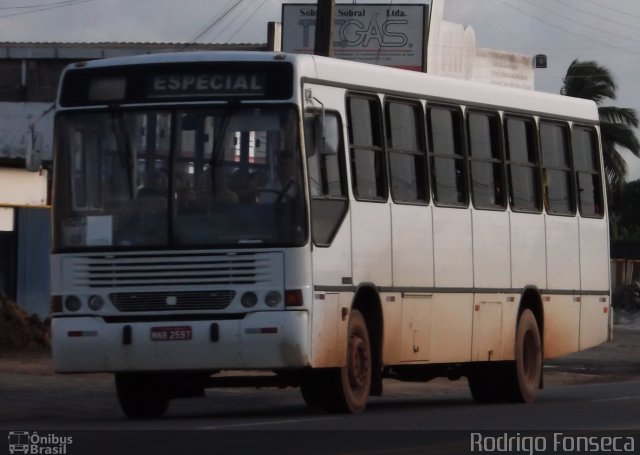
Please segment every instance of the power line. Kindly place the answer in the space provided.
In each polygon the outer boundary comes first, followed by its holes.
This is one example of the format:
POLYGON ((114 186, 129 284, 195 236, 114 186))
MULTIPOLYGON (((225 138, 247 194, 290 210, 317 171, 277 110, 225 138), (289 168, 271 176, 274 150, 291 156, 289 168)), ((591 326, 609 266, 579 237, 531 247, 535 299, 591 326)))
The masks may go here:
POLYGON ((498 0, 499 2, 512 9, 524 15, 532 18, 549 26, 560 30, 566 33, 583 38, 585 38, 593 42, 607 46, 611 48, 638 55, 640 55, 640 52, 631 49, 613 45, 609 43, 603 42, 596 39, 589 35, 575 32, 569 30, 564 27, 554 24, 541 17, 531 13, 523 10, 509 3, 504 0, 498 0))
POLYGON ((65 0, 61 1, 52 3, 47 3, 31 5, 13 6, 4 6, 0 7, 0 10, 23 9, 39 8, 60 5, 64 5, 76 2, 78 0, 65 0))
POLYGON ((54 6, 49 6, 30 10, 28 11, 24 11, 2 15, 1 14, 0 19, 17 16, 35 13, 69 6, 74 6, 83 3, 91 2, 96 0, 78 0, 74 1, 70 0, 67 2, 62 2, 59 4, 51 4, 54 6))
POLYGON ((188 42, 195 42, 204 36, 239 5, 243 0, 236 0, 229 8, 218 15, 213 17, 203 28, 200 32, 196 33, 188 42))
MULTIPOLYGON (((628 11, 624 10, 617 9, 613 7, 608 3, 607 2, 606 10, 616 12, 620 14, 628 17, 632 17, 638 19, 640 19, 640 15, 635 15, 628 11)), ((586 2, 587 2, 598 7, 603 8, 604 8, 602 4, 592 0, 580 0, 586 2)))
POLYGON ((565 5, 568 8, 578 11, 583 14, 591 16, 601 20, 607 21, 620 26, 627 27, 633 29, 637 31, 640 30, 637 26, 623 23, 610 18, 605 17, 599 14, 594 13, 590 11, 568 4, 567 4, 566 0, 556 0, 557 3, 565 5))
POLYGON ((543 7, 528 0, 521 0, 528 5, 550 13, 554 15, 568 20, 576 24, 590 28, 615 37, 640 43, 640 40, 627 36, 618 34, 597 26, 578 21, 574 18, 543 7))
POLYGON ((228 28, 250 8, 255 5, 255 2, 247 2, 242 9, 238 10, 234 18, 230 19, 220 30, 216 30, 217 33, 210 37, 210 41, 213 42, 221 36, 228 28))
POLYGON ((236 31, 228 40, 232 40, 244 27, 248 22, 258 11, 264 4, 267 0, 263 0, 260 4, 254 11, 241 25, 236 31))

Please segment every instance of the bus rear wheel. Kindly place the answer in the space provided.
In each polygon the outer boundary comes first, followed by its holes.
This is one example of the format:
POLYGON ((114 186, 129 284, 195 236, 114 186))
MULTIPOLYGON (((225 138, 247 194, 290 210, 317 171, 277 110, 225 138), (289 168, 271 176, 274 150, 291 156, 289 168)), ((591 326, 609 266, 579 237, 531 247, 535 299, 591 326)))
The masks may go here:
POLYGON ((510 382, 508 401, 529 403, 534 401, 537 395, 542 376, 543 367, 542 362, 542 348, 540 332, 536 318, 531 310, 525 309, 521 314, 519 320, 516 333, 516 358, 513 372, 510 382))
POLYGON ((168 386, 166 382, 156 375, 148 374, 116 373, 115 378, 116 389, 120 405, 126 416, 133 419, 154 418, 158 418, 163 416, 168 408, 170 400, 168 386))
POLYGON ((331 412, 360 413, 366 408, 370 392, 372 377, 372 357, 371 346, 366 322, 360 311, 352 310, 350 315, 348 333, 347 359, 345 367, 335 370, 327 392, 325 407, 331 412))
POLYGON ((536 318, 530 309, 524 309, 519 318, 516 332, 515 353, 516 361, 498 362, 474 366, 468 376, 469 387, 474 400, 479 403, 520 402, 531 403, 536 398, 542 375, 542 358, 541 337, 536 318))

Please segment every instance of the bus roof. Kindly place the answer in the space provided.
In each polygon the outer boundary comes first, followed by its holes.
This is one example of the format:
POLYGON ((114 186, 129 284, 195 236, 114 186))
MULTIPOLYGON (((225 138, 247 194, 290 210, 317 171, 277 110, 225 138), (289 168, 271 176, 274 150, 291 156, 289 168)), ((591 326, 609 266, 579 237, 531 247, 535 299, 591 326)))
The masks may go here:
POLYGON ((499 86, 427 74, 418 72, 332 58, 309 55, 251 51, 202 51, 196 52, 163 53, 102 59, 68 65, 67 70, 77 68, 104 68, 123 65, 137 65, 171 63, 222 62, 258 62, 287 61, 292 63, 297 78, 344 86, 355 90, 374 91, 401 95, 425 97, 434 100, 445 100, 465 105, 474 105, 500 108, 506 110, 527 112, 572 118, 590 122, 598 122, 598 108, 593 101, 536 91, 499 86))

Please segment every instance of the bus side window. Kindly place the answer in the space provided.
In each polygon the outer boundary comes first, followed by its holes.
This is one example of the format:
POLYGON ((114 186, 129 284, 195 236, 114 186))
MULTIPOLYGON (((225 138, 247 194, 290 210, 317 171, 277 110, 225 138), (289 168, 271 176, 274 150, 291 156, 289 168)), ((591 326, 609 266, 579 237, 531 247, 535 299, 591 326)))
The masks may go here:
POLYGON ((304 133, 307 162, 307 170, 311 200, 311 213, 312 235, 314 243, 319 246, 326 246, 330 245, 347 212, 348 206, 344 160, 344 148, 342 138, 342 123, 338 114, 334 112, 309 111, 305 114, 304 133))
POLYGON ((598 144, 596 131, 593 128, 584 126, 574 126, 572 134, 572 138, 574 166, 578 190, 578 201, 581 215, 585 217, 602 217, 604 212, 604 206, 600 165, 598 158, 598 144))
POLYGON ((466 206, 468 201, 463 149, 462 134, 461 114, 458 108, 441 106, 430 106, 427 111, 427 116, 430 162, 431 166, 433 198, 436 204, 466 206))
POLYGON ((491 209, 505 208, 506 200, 504 192, 504 185, 502 155, 500 135, 500 123, 499 118, 496 114, 483 112, 476 112, 470 111, 467 117, 470 166, 473 204, 476 208, 491 209))
POLYGON ((513 210, 519 212, 539 212, 541 209, 539 172, 538 167, 538 160, 536 156, 535 135, 535 124, 532 118, 506 117, 505 122, 506 153, 508 176, 510 205, 513 210))
POLYGON ((540 121, 540 141, 543 175, 543 192, 545 199, 545 205, 549 213, 556 214, 575 214, 575 201, 572 181, 571 162, 568 133, 568 127, 563 124, 540 121))
POLYGON ((386 134, 389 147, 390 181, 391 193, 394 201, 402 203, 428 203, 427 167, 423 128, 424 122, 420 104, 393 100, 387 102, 385 107, 386 127, 386 134))
POLYGON ((378 201, 386 201, 387 197, 385 162, 382 134, 382 122, 380 104, 376 98, 359 95, 349 95, 347 102, 348 123, 352 182, 354 195, 357 200, 378 201))

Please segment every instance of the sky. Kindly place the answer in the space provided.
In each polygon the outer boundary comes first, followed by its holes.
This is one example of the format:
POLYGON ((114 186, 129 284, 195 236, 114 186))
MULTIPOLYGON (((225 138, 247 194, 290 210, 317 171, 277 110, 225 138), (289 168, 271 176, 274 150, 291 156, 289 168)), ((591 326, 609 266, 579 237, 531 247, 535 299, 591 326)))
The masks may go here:
MULTIPOLYGON (((498 49, 530 55, 547 54, 549 68, 535 70, 535 90, 559 93, 566 70, 573 60, 594 60, 608 68, 618 84, 617 99, 609 104, 640 110, 640 90, 636 81, 640 66, 640 0, 445 0, 445 19, 473 27, 478 46, 498 49)), ((11 42, 210 42, 257 43, 266 41, 267 22, 280 20, 282 3, 305 3, 305 0, 286 2, 270 0, 0 0, 0 41, 11 42)), ((629 178, 640 178, 640 159, 629 156, 629 178)), ((364 1, 345 1, 340 3, 424 3, 418 0, 400 0, 392 1, 368 0, 364 1)))

